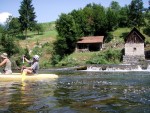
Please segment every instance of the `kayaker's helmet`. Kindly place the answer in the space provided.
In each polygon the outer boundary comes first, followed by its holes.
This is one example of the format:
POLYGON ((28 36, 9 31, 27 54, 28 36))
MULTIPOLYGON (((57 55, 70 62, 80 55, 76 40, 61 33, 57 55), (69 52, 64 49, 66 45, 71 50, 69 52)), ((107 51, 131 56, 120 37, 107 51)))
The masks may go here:
POLYGON ((38 61, 39 60, 39 56, 38 55, 34 55, 33 58, 38 61))

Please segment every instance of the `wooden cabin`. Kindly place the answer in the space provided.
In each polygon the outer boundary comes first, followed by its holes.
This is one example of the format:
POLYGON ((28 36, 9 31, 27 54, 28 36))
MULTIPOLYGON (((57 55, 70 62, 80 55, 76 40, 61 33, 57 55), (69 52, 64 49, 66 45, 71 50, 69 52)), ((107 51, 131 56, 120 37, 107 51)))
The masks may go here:
POLYGON ((136 28, 133 28, 129 34, 125 37, 125 55, 123 57, 123 63, 128 64, 135 64, 139 63, 140 60, 145 60, 144 48, 145 38, 136 28))
POLYGON ((76 44, 76 52, 80 52, 95 51, 100 51, 102 49, 103 45, 104 36, 89 36, 87 37, 81 37, 77 43, 76 44))

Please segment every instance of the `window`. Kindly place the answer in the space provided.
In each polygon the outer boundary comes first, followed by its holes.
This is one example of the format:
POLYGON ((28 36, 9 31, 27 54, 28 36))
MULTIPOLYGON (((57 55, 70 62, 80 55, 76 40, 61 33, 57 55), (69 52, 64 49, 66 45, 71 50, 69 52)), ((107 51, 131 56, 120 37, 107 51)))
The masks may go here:
POLYGON ((133 49, 133 52, 137 51, 136 50, 135 46, 133 49))

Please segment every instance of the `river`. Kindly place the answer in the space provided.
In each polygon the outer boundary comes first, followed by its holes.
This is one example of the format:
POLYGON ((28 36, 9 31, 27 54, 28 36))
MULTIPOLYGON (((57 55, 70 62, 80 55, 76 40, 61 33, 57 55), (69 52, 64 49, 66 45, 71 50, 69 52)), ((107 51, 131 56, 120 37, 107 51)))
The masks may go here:
POLYGON ((59 75, 58 79, 53 79, 34 81, 23 81, 25 82, 20 81, 6 82, 7 81, 0 82, 0 113, 150 113, 150 73, 148 72, 95 72, 77 71, 71 70, 69 71, 66 70, 62 71, 53 71, 55 72, 50 71, 49 73, 53 73, 59 75))

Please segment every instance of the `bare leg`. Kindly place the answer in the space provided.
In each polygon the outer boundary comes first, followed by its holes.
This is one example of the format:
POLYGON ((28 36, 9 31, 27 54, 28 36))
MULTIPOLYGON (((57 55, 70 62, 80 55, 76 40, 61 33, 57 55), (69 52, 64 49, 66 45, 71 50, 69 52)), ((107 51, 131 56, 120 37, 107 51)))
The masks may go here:
POLYGON ((12 74, 12 71, 11 70, 7 70, 6 72, 5 70, 5 74, 12 74))
POLYGON ((31 74, 32 74, 32 70, 26 69, 24 69, 22 74, 24 75, 31 74))

